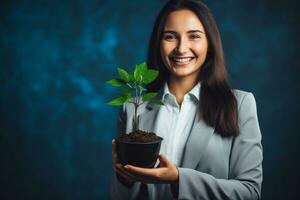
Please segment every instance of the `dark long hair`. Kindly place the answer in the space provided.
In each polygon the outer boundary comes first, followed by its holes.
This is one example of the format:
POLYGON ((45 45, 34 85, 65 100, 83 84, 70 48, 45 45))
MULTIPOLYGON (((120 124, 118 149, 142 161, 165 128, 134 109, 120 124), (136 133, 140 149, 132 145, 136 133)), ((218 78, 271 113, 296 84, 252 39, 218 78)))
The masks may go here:
POLYGON ((148 52, 148 59, 147 61, 149 68, 154 68, 159 70, 159 75, 155 82, 147 85, 147 89, 150 91, 158 91, 162 86, 165 81, 169 79, 170 74, 163 62, 160 51, 160 45, 162 38, 164 27, 168 16, 171 12, 182 9, 188 9, 194 12, 200 20, 205 30, 208 42, 208 50, 206 59, 201 67, 198 79, 201 83, 199 110, 199 116, 204 120, 206 124, 215 128, 215 132, 223 136, 235 136, 239 135, 238 118, 237 101, 232 91, 229 86, 227 78, 227 72, 224 59, 224 55, 219 32, 215 20, 207 6, 199 0, 170 0, 161 10, 155 22, 150 40, 148 52))

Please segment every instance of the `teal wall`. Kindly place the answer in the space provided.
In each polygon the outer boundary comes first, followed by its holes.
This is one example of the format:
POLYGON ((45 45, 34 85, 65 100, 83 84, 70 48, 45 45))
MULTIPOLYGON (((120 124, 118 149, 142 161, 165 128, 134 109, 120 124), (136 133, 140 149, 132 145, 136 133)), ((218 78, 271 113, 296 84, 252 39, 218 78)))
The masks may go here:
MULTIPOLYGON (((72 1, 1 1, 0 6, 0 167, 0 199, 108 199, 108 187, 112 171, 111 158, 111 140, 116 134, 116 120, 117 108, 104 104, 117 93, 104 82, 116 75, 116 67, 122 66, 130 71, 134 64, 145 60, 148 41, 155 17, 165 1, 158 0, 144 1, 134 0, 86 1, 82 0, 72 1)), ((236 88, 253 92, 256 98, 264 148, 264 170, 263 199, 296 199, 300 165, 297 159, 300 138, 298 129, 300 93, 299 68, 297 55, 299 48, 296 42, 299 35, 299 18, 297 1, 276 1, 266 0, 256 1, 246 0, 242 1, 236 0, 212 1, 206 1, 216 18, 221 34, 232 85, 236 88)))

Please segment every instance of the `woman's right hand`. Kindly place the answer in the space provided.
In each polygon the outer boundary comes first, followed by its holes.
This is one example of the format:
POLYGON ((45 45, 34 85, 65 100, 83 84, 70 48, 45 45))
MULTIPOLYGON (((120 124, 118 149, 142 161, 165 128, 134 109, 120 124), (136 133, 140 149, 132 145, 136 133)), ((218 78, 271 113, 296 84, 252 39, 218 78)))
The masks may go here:
POLYGON ((119 161, 116 149, 116 143, 114 139, 112 141, 112 156, 113 168, 116 174, 118 181, 122 183, 124 185, 128 187, 132 187, 133 185, 136 181, 133 175, 131 174, 127 171, 126 170, 119 161))

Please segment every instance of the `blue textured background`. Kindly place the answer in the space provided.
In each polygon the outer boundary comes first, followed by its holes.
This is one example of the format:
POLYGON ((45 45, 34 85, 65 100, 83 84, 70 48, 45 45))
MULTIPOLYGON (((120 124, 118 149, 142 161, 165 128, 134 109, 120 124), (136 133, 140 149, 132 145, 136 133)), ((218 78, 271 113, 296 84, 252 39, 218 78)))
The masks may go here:
MULTIPOLYGON (((0 110, 1 114, 0 127, 0 178, 1 182, 0 199, 108 199, 108 187, 112 171, 111 160, 111 140, 115 135, 115 127, 117 108, 104 104, 117 93, 114 89, 106 85, 105 81, 116 75, 116 67, 120 66, 131 70, 133 65, 145 60, 148 41, 155 17, 165 1, 154 0, 150 1, 131 0, 126 3, 120 0, 100 1, 0 1, 0 110)), ((221 34, 232 85, 236 88, 254 92, 257 102, 259 119, 263 136, 264 154, 264 170, 263 199, 296 199, 299 194, 297 186, 300 167, 298 157, 300 137, 298 127, 300 94, 299 67, 297 53, 299 49, 296 43, 299 39, 297 1, 280 1, 262 0, 258 1, 246 0, 227 0, 225 1, 206 1, 216 18, 221 34)))

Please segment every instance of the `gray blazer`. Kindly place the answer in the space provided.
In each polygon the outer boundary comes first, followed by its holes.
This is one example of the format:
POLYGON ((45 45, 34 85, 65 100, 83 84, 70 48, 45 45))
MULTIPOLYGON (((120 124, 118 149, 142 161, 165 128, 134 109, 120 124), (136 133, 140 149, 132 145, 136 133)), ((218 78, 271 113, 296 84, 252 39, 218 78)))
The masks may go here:
MULTIPOLYGON (((218 134, 214 132, 214 128, 205 124, 203 120, 198 121, 199 117, 196 114, 192 129, 186 143, 182 161, 179 167, 179 199, 223 200, 224 199, 232 200, 239 199, 260 199, 262 179, 262 162, 263 158, 261 140, 261 134, 258 121, 255 98, 252 93, 237 90, 233 90, 238 103, 238 107, 240 134, 238 137, 223 138, 218 134)), ((138 113, 140 117, 140 129, 146 131, 155 131, 157 115, 160 115, 160 106, 146 102, 139 107, 138 113)), ((138 194, 140 187, 139 181, 131 188, 127 188, 117 181, 115 174, 112 179, 111 192, 111 199, 134 199, 138 194)), ((126 104, 120 111, 118 121, 119 133, 124 132, 129 133, 132 129, 132 120, 134 112, 132 104, 126 104)), ((169 184, 163 184, 167 192, 160 194, 156 191, 156 187, 152 184, 147 184, 148 189, 153 194, 149 199, 173 199, 169 184)))

